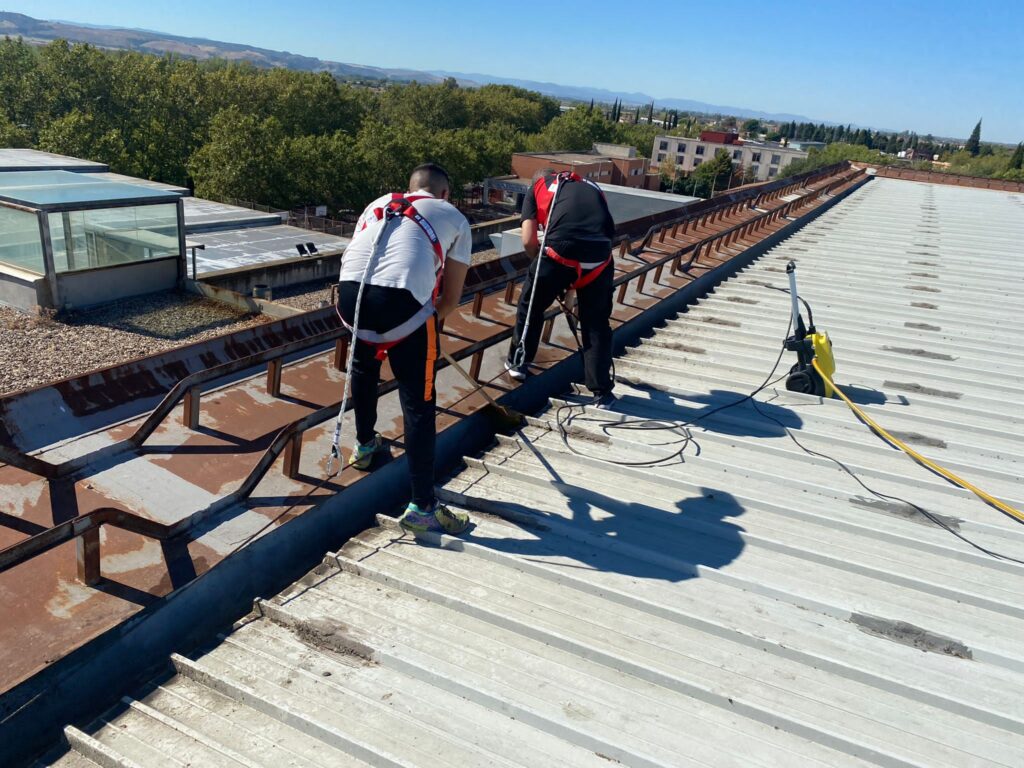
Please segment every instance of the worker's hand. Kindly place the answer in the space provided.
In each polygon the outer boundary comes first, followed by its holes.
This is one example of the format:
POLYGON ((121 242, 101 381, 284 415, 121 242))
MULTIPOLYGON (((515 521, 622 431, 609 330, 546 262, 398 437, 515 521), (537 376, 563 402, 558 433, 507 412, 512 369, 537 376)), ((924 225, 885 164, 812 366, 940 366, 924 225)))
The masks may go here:
POLYGON ((462 295, 469 265, 449 259, 445 264, 443 282, 443 290, 436 307, 436 312, 440 322, 457 307, 462 295))
POLYGON ((538 231, 537 222, 532 219, 523 219, 521 226, 521 237, 525 252, 532 258, 536 258, 539 250, 538 231))

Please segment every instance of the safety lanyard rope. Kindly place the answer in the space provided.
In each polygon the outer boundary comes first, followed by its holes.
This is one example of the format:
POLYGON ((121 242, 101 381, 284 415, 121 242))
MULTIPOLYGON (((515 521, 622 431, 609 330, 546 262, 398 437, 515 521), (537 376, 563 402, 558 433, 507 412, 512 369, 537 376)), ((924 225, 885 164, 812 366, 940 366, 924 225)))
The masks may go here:
MULTIPOLYGON (((392 221, 400 221, 400 217, 407 218, 417 224, 427 237, 439 263, 431 303, 436 302, 443 274, 444 253, 434 227, 411 204, 424 196, 405 196, 393 193, 391 203, 385 208, 377 208, 372 210, 378 221, 382 222, 372 241, 370 253, 360 279, 353 315, 353 322, 349 327, 351 335, 345 369, 345 382, 342 400, 335 423, 331 446, 326 465, 326 475, 329 479, 340 471, 340 446, 343 420, 351 395, 352 368, 358 339, 360 315, 364 288, 379 258, 380 242, 392 221), (333 467, 337 460, 338 468, 333 467)), ((394 346, 395 342, 386 346, 394 346)))

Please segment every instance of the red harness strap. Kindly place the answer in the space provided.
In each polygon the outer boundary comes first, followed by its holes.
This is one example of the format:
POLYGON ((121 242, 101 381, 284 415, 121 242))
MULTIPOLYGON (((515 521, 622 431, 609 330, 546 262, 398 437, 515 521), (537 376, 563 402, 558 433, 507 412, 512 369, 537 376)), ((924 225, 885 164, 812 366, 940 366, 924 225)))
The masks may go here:
MULTIPOLYGON (((426 218, 412 204, 421 199, 436 199, 426 195, 412 195, 408 196, 398 193, 391 193, 391 202, 384 207, 375 208, 372 212, 378 221, 383 219, 389 221, 395 217, 402 216, 414 222, 429 240, 438 264, 436 271, 436 278, 431 300, 431 305, 435 304, 440 292, 444 271, 445 255, 436 231, 426 218)), ((376 358, 382 362, 386 358, 388 350, 408 337, 404 336, 396 340, 384 342, 372 342, 358 339, 376 349, 376 358)), ((364 228, 368 225, 364 221, 364 228)))
POLYGON ((569 259, 561 256, 555 250, 549 246, 544 253, 553 261, 564 266, 575 270, 577 274, 577 279, 570 288, 578 290, 588 285, 599 277, 608 266, 612 264, 613 258, 611 254, 601 263, 597 266, 589 269, 585 274, 581 262, 569 259))
POLYGON ((547 228, 551 204, 554 199, 558 186, 563 183, 567 184, 573 182, 586 184, 593 188, 603 199, 604 193, 596 183, 580 176, 574 172, 563 172, 538 178, 534 183, 532 189, 537 206, 536 214, 538 225, 543 228, 547 228))

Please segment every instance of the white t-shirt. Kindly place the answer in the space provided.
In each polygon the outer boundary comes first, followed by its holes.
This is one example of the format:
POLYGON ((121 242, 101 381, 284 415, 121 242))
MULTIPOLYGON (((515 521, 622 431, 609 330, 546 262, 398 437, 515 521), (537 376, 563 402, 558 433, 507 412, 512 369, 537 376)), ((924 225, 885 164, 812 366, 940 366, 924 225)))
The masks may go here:
MULTIPOLYGON (((408 289, 423 305, 430 301, 435 286, 438 263, 431 242, 418 224, 406 217, 400 217, 390 223, 379 244, 380 252, 376 264, 368 278, 368 283, 377 286, 408 289)), ((427 197, 412 204, 434 229, 446 258, 469 265, 471 261, 472 235, 468 221, 454 206, 421 190, 406 195, 427 197)), ((385 208, 391 201, 391 195, 384 195, 373 202, 366 208, 357 223, 355 235, 344 251, 339 281, 360 281, 371 251, 372 243, 384 221, 376 218, 374 209, 385 208)))

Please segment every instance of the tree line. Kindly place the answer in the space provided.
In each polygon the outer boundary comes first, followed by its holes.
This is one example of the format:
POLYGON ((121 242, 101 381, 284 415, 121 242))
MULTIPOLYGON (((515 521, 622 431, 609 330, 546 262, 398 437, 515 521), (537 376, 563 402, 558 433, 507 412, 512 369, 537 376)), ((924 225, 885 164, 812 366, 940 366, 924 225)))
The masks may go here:
POLYGON ((199 196, 253 200, 284 208, 313 203, 327 205, 334 210, 358 209, 383 191, 404 187, 410 168, 428 159, 443 164, 452 174, 458 196, 464 184, 509 172, 511 154, 519 151, 588 150, 596 140, 632 144, 649 157, 657 126, 613 123, 601 109, 579 107, 565 111, 557 100, 512 86, 490 85, 467 90, 450 79, 441 84, 391 84, 366 87, 341 83, 327 73, 258 68, 253 65, 101 50, 91 46, 57 41, 40 47, 7 37, 0 41, 0 146, 31 147, 107 163, 115 172, 191 187, 199 196))

